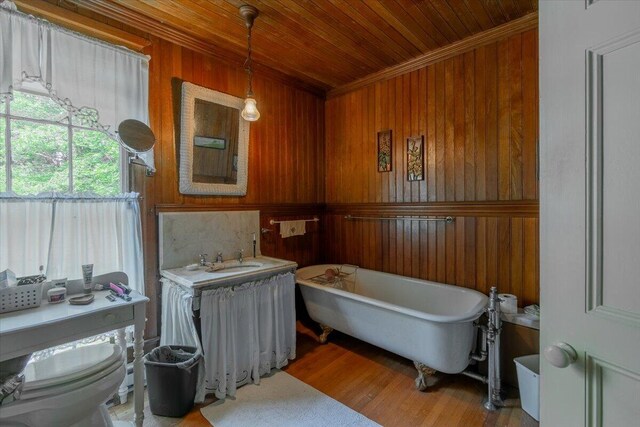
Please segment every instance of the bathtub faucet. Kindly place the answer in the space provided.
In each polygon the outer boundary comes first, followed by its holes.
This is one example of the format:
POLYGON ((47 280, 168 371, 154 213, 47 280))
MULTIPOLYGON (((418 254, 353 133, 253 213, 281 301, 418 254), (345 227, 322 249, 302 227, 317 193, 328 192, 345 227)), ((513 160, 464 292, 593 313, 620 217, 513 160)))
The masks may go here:
POLYGON ((474 324, 481 331, 481 340, 477 353, 470 355, 471 360, 480 361, 488 360, 488 371, 486 376, 478 373, 472 370, 466 370, 461 373, 487 384, 488 388, 488 394, 486 400, 482 403, 486 410, 493 411, 504 405, 502 398, 501 386, 500 357, 500 336, 502 325, 501 319, 500 302, 496 287, 492 287, 490 291, 488 307, 484 310, 488 320, 486 325, 480 325, 479 321, 474 324))
POLYGON ((487 325, 488 363, 488 395, 484 405, 487 410, 495 410, 500 406, 504 406, 501 394, 500 349, 500 338, 502 323, 501 318, 500 301, 496 287, 491 287, 489 298, 489 304, 487 310, 487 316, 488 320, 487 325))

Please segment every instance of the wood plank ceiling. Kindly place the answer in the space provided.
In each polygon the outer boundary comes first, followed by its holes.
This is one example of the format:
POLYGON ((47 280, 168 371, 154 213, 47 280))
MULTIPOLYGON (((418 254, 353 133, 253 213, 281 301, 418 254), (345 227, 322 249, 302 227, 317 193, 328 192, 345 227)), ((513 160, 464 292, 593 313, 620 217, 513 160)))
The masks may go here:
POLYGON ((451 43, 489 29, 537 10, 537 0, 178 0, 71 0, 80 8, 84 8, 185 46, 210 53, 241 64, 246 54, 246 27, 237 10, 243 4, 251 4, 258 8, 260 15, 254 24, 252 42, 257 72, 261 68, 290 77, 317 91, 323 92, 424 54, 451 43))

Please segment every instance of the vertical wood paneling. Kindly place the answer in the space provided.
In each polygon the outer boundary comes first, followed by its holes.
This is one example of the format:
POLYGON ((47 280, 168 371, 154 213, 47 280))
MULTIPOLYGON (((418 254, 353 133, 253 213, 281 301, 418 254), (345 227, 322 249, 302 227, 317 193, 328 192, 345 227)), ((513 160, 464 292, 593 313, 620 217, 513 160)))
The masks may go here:
POLYGON ((509 200, 511 195, 511 187, 510 182, 511 174, 510 135, 511 137, 510 120, 511 116, 510 105, 510 93, 509 54, 509 40, 505 40, 498 43, 497 51, 498 55, 497 67, 498 71, 498 117, 498 167, 497 171, 498 175, 498 200, 509 200))
POLYGON ((486 131, 486 200, 498 200, 498 139, 499 135, 498 114, 498 75, 497 71, 498 55, 497 43, 486 46, 485 67, 485 91, 486 119, 485 123, 486 131))
MULTIPOLYGON (((522 176, 523 165, 522 160, 522 118, 523 114, 522 95, 522 59, 521 55, 522 49, 522 36, 513 36, 509 41, 509 60, 510 104, 510 137, 509 141, 510 149, 510 155, 511 175, 510 179, 511 187, 511 200, 521 200, 523 187, 522 176)), ((531 87, 535 86, 532 81, 531 87)))
POLYGON ((436 77, 436 86, 435 105, 436 113, 435 124, 436 128, 435 143, 435 155, 436 159, 435 172, 435 182, 436 188, 434 201, 446 200, 445 191, 445 138, 445 105, 444 101, 445 97, 445 87, 444 62, 440 62, 433 67, 436 77))
MULTIPOLYGON (((151 56, 149 76, 149 101, 150 123, 158 141, 155 148, 156 175, 147 177, 135 170, 131 189, 145 195, 142 203, 145 262, 146 293, 154 303, 148 305, 147 337, 157 336, 159 329, 159 295, 157 255, 157 217, 154 212, 154 206, 160 204, 212 207, 218 210, 221 206, 231 210, 247 205, 256 205, 270 216, 261 215, 261 226, 274 229, 267 223, 283 203, 292 204, 320 204, 324 201, 324 137, 325 127, 324 100, 314 95, 279 82, 263 78, 257 73, 254 78, 254 90, 262 116, 260 120, 251 124, 249 148, 249 175, 247 196, 241 197, 197 196, 180 194, 178 190, 179 146, 175 108, 179 108, 179 94, 173 91, 172 79, 182 80, 240 97, 245 97, 246 74, 243 69, 191 51, 161 39, 152 38, 152 44, 144 50, 151 56)), ((293 260, 302 265, 314 264, 320 261, 320 224, 312 223, 306 236, 283 239, 274 231, 263 236, 262 249, 264 254, 293 260)), ((290 215, 283 217, 294 219, 302 216, 290 215)), ((337 131, 329 127, 329 136, 337 131)))
POLYGON ((538 218, 498 216, 458 217, 454 224, 432 223, 420 223, 413 221, 346 221, 343 214, 328 212, 326 216, 326 233, 322 237, 330 241, 324 260, 330 263, 347 263, 384 271, 472 288, 487 294, 490 286, 498 286, 499 290, 517 295, 522 304, 526 305, 538 302, 538 263, 537 250, 538 218), (380 240, 374 238, 375 228, 379 229, 380 240), (401 248, 405 256, 397 256, 401 248), (354 241, 351 245, 344 242, 354 241))
POLYGON ((538 122, 536 119, 538 116, 538 81, 536 69, 538 69, 537 58, 537 40, 536 33, 529 32, 522 35, 522 63, 523 71, 522 80, 527 83, 523 85, 522 89, 523 105, 523 134, 522 142, 523 146, 522 151, 523 182, 522 197, 525 199, 537 199, 537 178, 536 174, 537 166, 537 156, 538 122))
POLYGON ((476 146, 474 142, 476 140, 475 131, 475 82, 474 78, 475 72, 475 56, 474 52, 469 52, 464 55, 464 95, 465 99, 464 108, 464 182, 463 187, 464 191, 463 200, 469 201, 476 200, 475 189, 475 164, 476 160, 475 156, 476 146))
POLYGON ((456 188, 455 181, 455 122, 456 118, 455 111, 456 99, 458 99, 457 92, 455 86, 455 78, 454 71, 455 59, 445 61, 444 121, 445 125, 444 154, 444 175, 443 180, 445 199, 447 201, 454 201, 456 188))
POLYGON ((405 204, 448 202, 457 202, 504 202, 537 200, 536 158, 538 113, 537 98, 537 30, 531 30, 420 69, 332 98, 326 102, 326 200, 330 227, 336 228, 325 250, 327 261, 356 263, 365 267, 474 288, 486 294, 490 286, 498 285, 501 291, 515 293, 525 305, 538 300, 538 255, 537 218, 504 211, 495 216, 459 216, 454 224, 395 221, 346 221, 340 216, 331 213, 332 205, 339 204, 344 211, 350 204, 391 203, 401 211, 405 204), (414 183, 406 181, 406 137, 425 136, 425 181, 414 183), (379 173, 375 167, 377 131, 391 128, 393 135, 393 172, 379 173))

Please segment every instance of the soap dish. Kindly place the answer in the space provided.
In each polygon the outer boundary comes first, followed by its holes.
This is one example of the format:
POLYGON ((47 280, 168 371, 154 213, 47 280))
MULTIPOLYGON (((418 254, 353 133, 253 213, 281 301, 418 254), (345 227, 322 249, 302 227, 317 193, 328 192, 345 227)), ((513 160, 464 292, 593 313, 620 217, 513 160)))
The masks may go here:
POLYGON ((94 301, 94 296, 93 294, 90 294, 81 296, 75 297, 73 297, 68 300, 71 305, 87 305, 94 301))
POLYGON ((197 264, 190 264, 185 267, 186 270, 193 271, 198 269, 199 265, 197 264))

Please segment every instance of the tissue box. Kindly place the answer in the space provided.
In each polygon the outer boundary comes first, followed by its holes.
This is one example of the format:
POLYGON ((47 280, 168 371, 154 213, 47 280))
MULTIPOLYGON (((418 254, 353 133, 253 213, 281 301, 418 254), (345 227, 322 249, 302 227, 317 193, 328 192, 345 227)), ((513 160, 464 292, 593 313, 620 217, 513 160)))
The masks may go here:
POLYGON ((1 272, 0 273, 0 289, 4 289, 8 287, 15 286, 17 285, 17 280, 15 275, 12 270, 7 269, 1 272))

